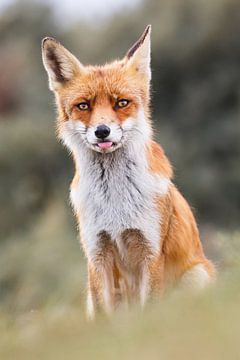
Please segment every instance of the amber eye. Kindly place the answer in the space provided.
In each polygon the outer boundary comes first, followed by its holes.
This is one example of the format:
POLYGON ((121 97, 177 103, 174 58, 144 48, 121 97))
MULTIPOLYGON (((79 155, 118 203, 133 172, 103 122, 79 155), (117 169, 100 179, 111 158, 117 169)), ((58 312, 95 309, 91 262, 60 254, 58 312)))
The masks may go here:
POLYGON ((82 110, 85 111, 83 110, 88 110, 90 106, 89 105, 87 102, 82 102, 78 104, 77 105, 78 109, 82 110))
POLYGON ((116 104, 118 108, 122 108, 126 107, 129 103, 129 100, 125 99, 121 99, 119 100, 118 100, 116 104))

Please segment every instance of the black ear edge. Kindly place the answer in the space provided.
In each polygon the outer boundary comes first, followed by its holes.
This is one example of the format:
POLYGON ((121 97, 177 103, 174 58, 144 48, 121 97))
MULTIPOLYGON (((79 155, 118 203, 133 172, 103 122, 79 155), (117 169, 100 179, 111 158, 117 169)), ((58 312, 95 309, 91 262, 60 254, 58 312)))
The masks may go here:
POLYGON ((141 36, 128 51, 126 55, 127 58, 130 59, 141 45, 144 43, 146 37, 149 33, 151 30, 151 25, 149 24, 146 28, 141 36))

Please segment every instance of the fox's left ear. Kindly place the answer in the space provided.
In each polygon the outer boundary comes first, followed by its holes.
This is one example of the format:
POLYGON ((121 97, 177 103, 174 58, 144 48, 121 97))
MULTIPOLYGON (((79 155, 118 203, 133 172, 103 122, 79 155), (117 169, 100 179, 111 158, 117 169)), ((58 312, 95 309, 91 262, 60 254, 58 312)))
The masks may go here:
POLYGON ((130 68, 137 72, 142 76, 146 76, 147 80, 151 80, 151 69, 150 65, 151 59, 151 35, 151 25, 148 25, 141 36, 138 40, 129 50, 126 55, 127 61, 126 65, 130 68))

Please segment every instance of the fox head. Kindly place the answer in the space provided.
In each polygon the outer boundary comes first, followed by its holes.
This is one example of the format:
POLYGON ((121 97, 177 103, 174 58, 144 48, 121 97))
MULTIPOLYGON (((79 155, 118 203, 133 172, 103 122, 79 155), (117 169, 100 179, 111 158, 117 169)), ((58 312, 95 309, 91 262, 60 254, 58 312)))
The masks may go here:
POLYGON ((122 60, 118 60, 103 66, 85 66, 73 55, 56 40, 48 37, 43 39, 42 46, 43 63, 48 74, 50 89, 55 93, 59 116, 58 121, 58 132, 60 137, 72 151, 81 143, 93 150, 102 153, 112 152, 130 142, 135 142, 135 135, 140 135, 143 139, 147 139, 152 131, 149 120, 149 92, 151 75, 150 64, 150 36, 151 28, 149 24, 138 41, 130 49, 122 60))

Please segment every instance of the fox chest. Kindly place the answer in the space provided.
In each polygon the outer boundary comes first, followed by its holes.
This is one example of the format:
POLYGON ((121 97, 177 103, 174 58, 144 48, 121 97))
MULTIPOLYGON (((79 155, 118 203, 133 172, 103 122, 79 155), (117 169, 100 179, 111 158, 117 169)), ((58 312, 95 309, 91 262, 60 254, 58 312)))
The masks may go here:
POLYGON ((159 251, 160 241, 160 230, 161 214, 156 202, 156 198, 162 191, 160 184, 161 180, 148 173, 143 169, 139 169, 133 160, 126 163, 115 166, 115 164, 96 164, 92 167, 84 170, 80 179, 76 186, 71 189, 71 200, 75 209, 80 215, 80 223, 81 235, 87 253, 91 256, 97 251, 97 243, 99 234, 104 232, 108 234, 113 242, 115 242, 121 252, 123 250, 121 241, 122 235, 126 230, 133 229, 140 231, 154 252, 159 251))

